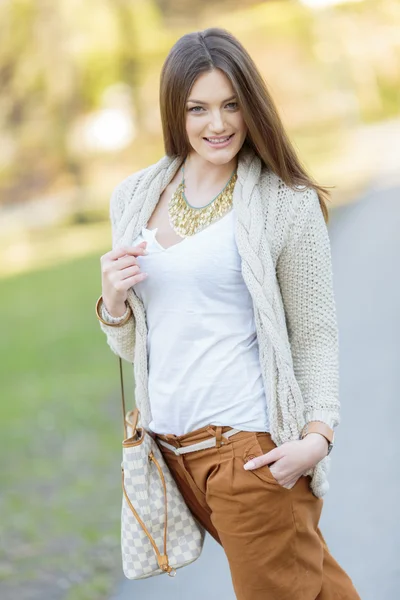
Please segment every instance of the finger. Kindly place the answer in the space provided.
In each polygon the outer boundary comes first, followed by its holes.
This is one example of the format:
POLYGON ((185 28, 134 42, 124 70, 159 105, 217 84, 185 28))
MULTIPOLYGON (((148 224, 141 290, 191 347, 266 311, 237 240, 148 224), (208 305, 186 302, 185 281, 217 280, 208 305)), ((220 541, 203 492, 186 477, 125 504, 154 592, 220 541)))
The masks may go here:
POLYGON ((137 274, 127 278, 120 281, 115 284, 114 287, 117 292, 126 291, 133 286, 138 283, 145 279, 148 276, 147 273, 139 273, 137 274))
POLYGON ((279 447, 277 447, 263 455, 256 457, 249 461, 243 466, 247 470, 260 467, 274 462, 282 458, 282 454, 279 447))
POLYGON ((130 277, 137 275, 141 273, 140 268, 141 267, 134 265, 136 266, 130 266, 132 267, 122 269, 121 272, 122 280, 124 280, 130 277))
POLYGON ((107 260, 102 261, 101 268, 103 275, 107 276, 111 279, 119 278, 119 273, 127 268, 133 267, 135 266, 139 267, 138 259, 132 256, 127 256, 114 260, 111 257, 107 260))
POLYGON ((244 464, 244 469, 247 470, 251 470, 257 468, 258 468, 264 464, 261 462, 261 458, 263 457, 256 457, 248 461, 244 464))
POLYGON ((121 258, 120 258, 116 261, 112 261, 107 264, 110 264, 110 270, 117 271, 121 271, 127 268, 133 267, 135 266, 139 267, 140 266, 138 260, 139 257, 129 256, 125 256, 121 258))
POLYGON ((137 256, 145 254, 146 250, 146 246, 147 242, 145 241, 135 246, 124 246, 114 249, 109 253, 109 257, 114 260, 117 260, 125 256, 137 256))
POLYGON ((288 489, 292 489, 297 482, 299 478, 297 477, 293 479, 292 479, 283 486, 287 488, 288 489))
POLYGON ((274 462, 282 458, 282 454, 281 449, 277 447, 263 455, 262 458, 264 459, 264 463, 262 464, 269 464, 274 462))

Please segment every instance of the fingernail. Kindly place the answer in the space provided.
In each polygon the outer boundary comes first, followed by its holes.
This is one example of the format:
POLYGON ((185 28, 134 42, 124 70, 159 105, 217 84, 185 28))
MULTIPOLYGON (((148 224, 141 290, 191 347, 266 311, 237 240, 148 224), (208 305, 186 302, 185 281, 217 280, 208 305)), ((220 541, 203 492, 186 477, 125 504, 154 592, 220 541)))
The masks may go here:
POLYGON ((251 469, 255 467, 255 465, 254 461, 251 460, 249 461, 248 462, 244 464, 244 469, 246 470, 251 469))
POLYGON ((143 251, 143 255, 148 255, 149 254, 147 250, 145 248, 143 251))

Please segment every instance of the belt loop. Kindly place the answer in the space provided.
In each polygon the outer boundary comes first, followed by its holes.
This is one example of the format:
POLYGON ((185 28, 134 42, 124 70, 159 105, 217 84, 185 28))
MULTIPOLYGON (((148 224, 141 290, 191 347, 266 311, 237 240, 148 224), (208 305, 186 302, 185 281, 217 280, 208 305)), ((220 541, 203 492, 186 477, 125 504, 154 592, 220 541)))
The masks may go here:
POLYGON ((221 445, 222 433, 222 428, 221 426, 217 426, 216 429, 216 446, 218 449, 221 445))
MULTIPOLYGON (((164 434, 165 438, 167 438, 166 441, 170 443, 173 442, 174 442, 178 445, 175 447, 179 448, 183 446, 178 438, 179 437, 174 434, 164 434)), ((172 445, 174 445, 173 443, 172 445)))
POLYGON ((222 426, 218 426, 210 425, 206 429, 210 435, 216 438, 216 447, 219 447, 218 448, 222 445, 228 443, 230 443, 230 439, 222 435, 222 426))

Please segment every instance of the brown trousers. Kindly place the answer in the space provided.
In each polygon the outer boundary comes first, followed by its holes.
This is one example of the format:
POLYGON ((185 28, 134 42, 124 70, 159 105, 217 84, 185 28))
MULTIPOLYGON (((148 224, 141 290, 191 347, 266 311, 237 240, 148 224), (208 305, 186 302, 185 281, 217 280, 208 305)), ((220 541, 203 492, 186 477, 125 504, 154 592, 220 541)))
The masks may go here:
POLYGON ((243 469, 244 463, 251 458, 265 453, 276 447, 269 433, 243 431, 225 439, 222 434, 232 428, 226 427, 207 426, 180 437, 172 434, 156 436, 177 447, 190 445, 215 435, 217 439, 217 447, 178 455, 158 444, 167 464, 188 506, 196 518, 223 548, 229 563, 234 590, 238 600, 360 600, 351 580, 331 555, 318 527, 323 501, 315 496, 309 487, 310 477, 302 476, 291 490, 278 484, 267 465, 249 472, 243 469))

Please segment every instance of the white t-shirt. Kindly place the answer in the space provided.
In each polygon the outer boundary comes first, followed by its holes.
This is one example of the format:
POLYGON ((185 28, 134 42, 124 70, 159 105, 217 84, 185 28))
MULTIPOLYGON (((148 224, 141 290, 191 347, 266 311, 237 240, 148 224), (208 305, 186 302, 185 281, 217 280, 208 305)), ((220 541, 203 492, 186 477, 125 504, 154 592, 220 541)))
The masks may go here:
POLYGON ((232 208, 226 215, 203 230, 168 248, 163 248, 156 238, 157 228, 151 230, 143 227, 139 236, 133 242, 133 246, 146 239, 149 254, 138 258, 141 270, 148 273, 148 277, 133 287, 144 304, 148 328, 147 348, 149 364, 149 396, 153 420, 149 428, 156 433, 181 435, 210 424, 233 427, 248 431, 269 431, 267 399, 262 379, 252 300, 241 273, 241 261, 237 249, 234 234, 236 215, 232 208))

